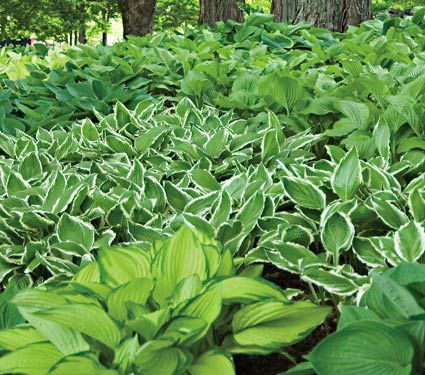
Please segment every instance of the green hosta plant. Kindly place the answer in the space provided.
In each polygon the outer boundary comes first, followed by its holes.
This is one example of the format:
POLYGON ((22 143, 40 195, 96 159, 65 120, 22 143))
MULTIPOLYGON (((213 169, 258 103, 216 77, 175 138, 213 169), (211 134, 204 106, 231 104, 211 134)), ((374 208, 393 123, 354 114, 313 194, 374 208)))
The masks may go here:
MULTIPOLYGON (((423 374, 425 370, 425 299, 425 265, 414 263, 404 263, 382 274, 373 273, 371 286, 361 297, 358 306, 342 306, 337 332, 324 339, 308 357, 312 368, 305 374, 332 375, 342 374, 355 375, 361 373, 376 375, 396 374, 398 375, 423 374)), ((304 364, 301 366, 310 367, 304 364)))
POLYGON ((11 315, 15 317, 2 326, 0 333, 0 344, 3 354, 0 359, 0 373, 51 374, 83 373, 113 374, 185 374, 200 375, 213 373, 235 374, 231 353, 266 354, 301 340, 324 320, 331 309, 305 301, 290 301, 297 291, 283 290, 259 278, 242 274, 236 276, 230 250, 222 250, 218 243, 196 230, 183 226, 168 240, 156 243, 151 247, 137 246, 101 247, 94 262, 81 269, 71 281, 47 283, 43 288, 22 290, 8 302, 11 315), (18 324, 26 320, 28 324, 18 324))

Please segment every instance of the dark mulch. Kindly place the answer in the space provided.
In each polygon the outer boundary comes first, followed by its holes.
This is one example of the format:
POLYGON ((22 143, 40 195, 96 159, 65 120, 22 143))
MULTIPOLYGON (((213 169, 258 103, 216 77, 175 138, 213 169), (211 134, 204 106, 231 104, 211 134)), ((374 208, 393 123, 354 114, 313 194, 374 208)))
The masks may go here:
MULTIPOLYGON (((294 366, 294 363, 284 356, 278 353, 265 356, 257 356, 235 355, 234 358, 237 375, 275 375, 285 371, 294 366)), ((284 349, 292 357, 299 363, 303 360, 303 356, 309 354, 314 347, 330 333, 336 330, 336 323, 335 314, 331 313, 327 320, 327 329, 324 324, 320 326, 309 335, 305 340, 284 349)), ((271 265, 266 265, 264 271, 264 277, 270 281, 273 282, 283 288, 296 288, 305 291, 309 290, 308 285, 301 280, 299 276, 278 269, 271 265)))

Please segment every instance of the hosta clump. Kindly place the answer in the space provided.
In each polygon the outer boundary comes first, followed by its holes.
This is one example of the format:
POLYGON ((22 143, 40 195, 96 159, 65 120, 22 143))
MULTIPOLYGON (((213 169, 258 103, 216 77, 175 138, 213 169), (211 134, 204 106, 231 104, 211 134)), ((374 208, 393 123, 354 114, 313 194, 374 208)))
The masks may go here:
POLYGON ((372 277, 372 284, 360 299, 359 306, 342 306, 337 332, 331 335, 319 344, 308 357, 312 367, 318 375, 335 375, 339 374, 356 375, 360 373, 371 375, 397 374, 402 375, 423 374, 425 370, 425 299, 425 265, 414 263, 402 263, 402 264, 382 274, 374 273, 372 277))
POLYGON ((305 301, 289 301, 297 292, 293 290, 282 290, 274 285, 258 278, 235 274, 232 256, 228 250, 222 250, 218 243, 199 232, 184 226, 172 237, 151 247, 132 246, 101 247, 95 261, 86 266, 69 282, 48 282, 43 289, 25 289, 13 297, 7 308, 13 318, 3 324, 0 340, 3 355, 0 359, 0 373, 51 374, 83 373, 122 374, 184 374, 200 375, 212 373, 235 374, 231 353, 266 354, 302 339, 325 319, 330 309, 305 301), (26 320, 29 324, 17 324, 26 320))
POLYGON ((276 169, 276 175, 281 177, 285 195, 292 204, 279 221, 269 221, 269 230, 263 234, 256 248, 248 254, 248 259, 266 260, 287 271, 300 274, 304 280, 315 284, 333 294, 344 296, 354 294, 365 283, 370 269, 385 269, 403 262, 421 261, 425 252, 425 238, 424 223, 425 202, 424 197, 425 181, 421 166, 405 161, 389 164, 389 160, 379 157, 366 161, 361 160, 355 147, 347 152, 336 146, 327 146, 331 160, 320 160, 310 164, 286 165, 280 170, 276 169))
POLYGON ((5 284, 10 277, 21 278, 24 273, 26 282, 42 281, 53 275, 74 275, 81 263, 92 258, 91 252, 102 245, 132 241, 150 242, 164 237, 164 230, 171 233, 184 222, 200 226, 212 236, 217 235, 233 253, 241 252, 258 234, 253 230, 262 214, 272 212, 282 190, 277 181, 273 181, 265 165, 274 160, 301 158, 312 153, 306 150, 321 137, 306 133, 285 137, 275 116, 271 113, 251 121, 239 120, 230 114, 221 116, 212 108, 197 109, 190 100, 182 100, 174 109, 164 109, 160 104, 147 100, 139 103, 135 111, 130 111, 118 102, 113 114, 106 116, 99 115, 99 123, 86 120, 72 125, 69 131, 59 129, 50 131, 39 129, 34 138, 18 131, 17 137, 0 135, 0 148, 4 155, 0 160, 0 223, 1 253, 4 266, 0 278, 5 284), (266 146, 266 139, 279 135, 279 153, 274 154, 275 148, 266 146), (261 159, 256 150, 262 147, 261 159))

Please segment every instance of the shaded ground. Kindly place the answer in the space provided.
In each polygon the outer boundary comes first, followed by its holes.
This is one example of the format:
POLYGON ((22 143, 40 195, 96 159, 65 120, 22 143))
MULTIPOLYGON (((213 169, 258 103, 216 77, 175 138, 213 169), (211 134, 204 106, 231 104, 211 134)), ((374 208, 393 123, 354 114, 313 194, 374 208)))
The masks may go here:
MULTIPOLYGON (((294 366, 293 362, 279 353, 275 353, 267 356, 253 356, 235 355, 234 358, 237 375, 275 375, 285 371, 294 366)), ((295 288, 303 290, 308 290, 308 285, 300 280, 299 276, 278 269, 271 265, 266 265, 264 271, 264 278, 273 282, 283 288, 295 288)), ((318 343, 328 334, 324 325, 322 325, 315 330, 304 340, 285 349, 288 354, 294 358, 297 362, 301 362, 304 355, 308 354, 314 347, 318 343)), ((327 320, 327 323, 329 332, 333 332, 336 328, 335 316, 332 312, 327 320)))

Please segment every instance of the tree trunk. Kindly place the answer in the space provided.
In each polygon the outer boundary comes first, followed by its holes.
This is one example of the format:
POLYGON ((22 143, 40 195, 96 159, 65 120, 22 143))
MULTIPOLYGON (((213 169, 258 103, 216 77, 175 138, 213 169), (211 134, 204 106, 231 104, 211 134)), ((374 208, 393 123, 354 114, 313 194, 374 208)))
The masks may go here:
POLYGON ((238 2, 243 2, 245 1, 231 0, 200 0, 200 9, 199 24, 207 24, 211 27, 215 27, 215 24, 219 21, 233 20, 239 22, 243 22, 244 18, 244 14, 242 9, 240 9, 237 5, 238 2))
POLYGON ((78 40, 79 43, 82 44, 86 44, 87 42, 86 34, 85 29, 83 29, 79 31, 78 40))
POLYGON ((119 0, 119 4, 122 15, 123 22, 124 38, 125 38, 129 35, 143 36, 153 31, 153 17, 157 0, 119 0))
POLYGON ((105 46, 107 45, 107 34, 106 32, 102 32, 102 45, 105 46))
POLYGON ((294 23, 305 21, 311 22, 318 27, 323 27, 333 31, 337 31, 342 32, 346 31, 348 25, 357 25, 371 17, 371 0, 272 0, 271 12, 275 15, 275 22, 281 22, 285 20, 290 20, 294 23))
POLYGON ((77 45, 78 37, 78 32, 76 31, 74 31, 74 45, 77 45))

